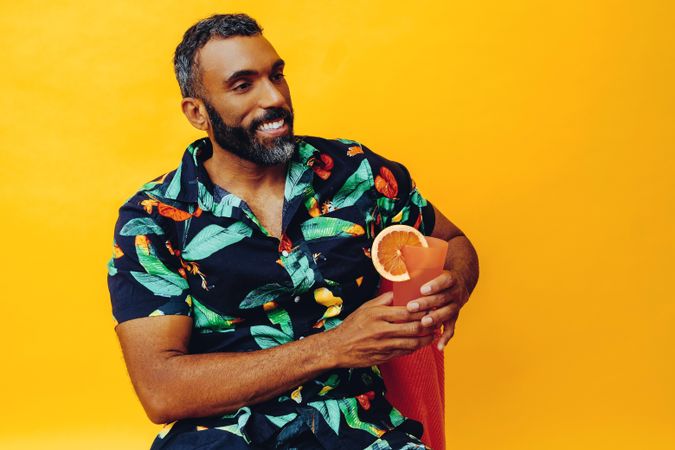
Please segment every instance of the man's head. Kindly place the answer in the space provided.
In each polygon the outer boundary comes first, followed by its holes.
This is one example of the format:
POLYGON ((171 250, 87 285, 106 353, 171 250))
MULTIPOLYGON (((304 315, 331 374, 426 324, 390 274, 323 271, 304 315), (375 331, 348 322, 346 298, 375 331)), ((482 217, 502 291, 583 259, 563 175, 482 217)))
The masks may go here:
POLYGON ((174 64, 176 75, 183 97, 182 107, 187 119, 197 128, 207 131, 212 139, 221 147, 242 158, 260 165, 272 165, 286 162, 292 156, 294 149, 292 125, 293 115, 289 89, 283 74, 284 64, 272 46, 262 35, 262 28, 251 18, 242 14, 230 15, 216 15, 200 21, 187 30, 175 53, 174 64))

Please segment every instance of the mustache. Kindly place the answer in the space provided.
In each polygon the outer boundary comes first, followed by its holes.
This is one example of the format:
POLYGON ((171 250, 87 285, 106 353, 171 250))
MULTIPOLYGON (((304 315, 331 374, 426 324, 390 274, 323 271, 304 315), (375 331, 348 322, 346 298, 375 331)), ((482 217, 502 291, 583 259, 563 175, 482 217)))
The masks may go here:
POLYGON ((277 120, 282 118, 289 126, 292 126, 293 120, 293 116, 292 112, 287 110, 283 108, 273 108, 266 110, 262 117, 253 120, 250 125, 249 129, 253 134, 259 126, 265 122, 277 120))

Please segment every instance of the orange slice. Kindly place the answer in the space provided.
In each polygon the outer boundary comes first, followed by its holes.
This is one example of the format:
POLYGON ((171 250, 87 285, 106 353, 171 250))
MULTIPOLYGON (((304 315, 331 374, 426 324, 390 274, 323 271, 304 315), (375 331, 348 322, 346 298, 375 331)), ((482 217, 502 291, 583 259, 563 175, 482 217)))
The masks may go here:
POLYGON ((410 279, 401 250, 405 245, 425 247, 429 246, 422 233, 413 227, 406 225, 392 225, 381 231, 374 239, 371 251, 372 260, 375 267, 379 274, 384 278, 391 281, 405 281, 410 279))

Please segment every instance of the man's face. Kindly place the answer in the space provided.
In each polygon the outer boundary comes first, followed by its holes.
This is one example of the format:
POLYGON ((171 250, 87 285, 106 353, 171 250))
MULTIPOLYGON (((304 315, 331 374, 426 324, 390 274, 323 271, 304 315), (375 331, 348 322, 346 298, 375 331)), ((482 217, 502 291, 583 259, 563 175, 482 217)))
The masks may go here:
POLYGON ((283 73, 284 64, 274 49, 264 37, 259 35, 248 37, 238 36, 225 39, 211 39, 199 52, 198 59, 202 85, 203 98, 211 125, 214 140, 223 148, 246 160, 265 166, 287 162, 294 153, 293 115, 289 89, 283 73))

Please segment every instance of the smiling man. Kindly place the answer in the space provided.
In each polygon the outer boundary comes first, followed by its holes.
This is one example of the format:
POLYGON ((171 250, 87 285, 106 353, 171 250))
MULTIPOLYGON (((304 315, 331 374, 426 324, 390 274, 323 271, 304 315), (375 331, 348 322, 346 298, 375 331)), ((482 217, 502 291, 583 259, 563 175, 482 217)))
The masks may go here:
POLYGON ((334 449, 423 449, 421 424, 404 416, 384 399, 384 386, 377 365, 433 343, 437 329, 445 328, 437 344, 441 350, 453 334, 460 308, 465 304, 478 279, 477 257, 468 239, 419 193, 405 167, 382 157, 355 141, 294 135, 290 90, 284 75, 284 64, 255 21, 246 15, 217 15, 196 23, 185 34, 175 53, 175 68, 183 99, 181 108, 191 124, 208 135, 189 145, 178 168, 146 184, 122 206, 115 230, 113 256, 108 267, 108 281, 116 327, 131 380, 144 408, 152 422, 168 424, 155 440, 152 449, 238 449, 263 448, 334 449), (413 225, 425 234, 448 240, 450 249, 445 271, 407 307, 391 306, 391 293, 375 296, 380 281, 368 252, 377 232, 394 223, 413 225))

